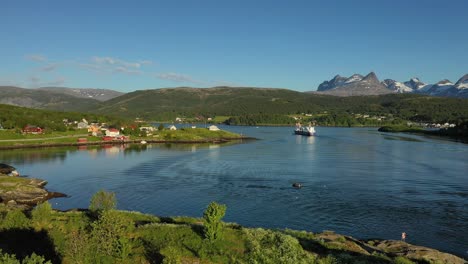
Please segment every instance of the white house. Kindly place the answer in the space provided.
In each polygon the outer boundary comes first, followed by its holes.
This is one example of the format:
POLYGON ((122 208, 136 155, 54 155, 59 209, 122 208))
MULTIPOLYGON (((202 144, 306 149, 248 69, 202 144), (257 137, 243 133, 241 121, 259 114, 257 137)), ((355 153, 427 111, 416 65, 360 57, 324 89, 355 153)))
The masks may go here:
POLYGON ((84 129, 88 128, 88 123, 84 122, 80 122, 77 124, 77 128, 80 129, 84 129))
POLYGON ((213 125, 209 126, 208 130, 209 129, 211 131, 217 131, 221 130, 217 127, 218 126, 213 125))
POLYGON ((177 128, 173 125, 172 124, 169 128, 169 130, 177 130, 177 128))
POLYGON ((109 128, 111 129, 106 130, 105 134, 107 135, 105 136, 116 137, 120 135, 120 134, 119 130, 114 128, 109 128))

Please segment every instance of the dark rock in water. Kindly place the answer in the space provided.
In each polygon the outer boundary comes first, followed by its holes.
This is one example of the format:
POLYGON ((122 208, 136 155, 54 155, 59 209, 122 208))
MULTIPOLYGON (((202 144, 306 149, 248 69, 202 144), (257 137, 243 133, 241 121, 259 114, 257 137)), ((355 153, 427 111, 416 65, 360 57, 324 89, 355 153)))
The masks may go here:
POLYGON ((19 174, 15 168, 11 166, 6 164, 1 164, 0 162, 0 174, 4 174, 10 176, 19 176, 19 174))
POLYGON ((300 183, 296 182, 292 184, 292 187, 299 189, 302 188, 303 185, 300 183))

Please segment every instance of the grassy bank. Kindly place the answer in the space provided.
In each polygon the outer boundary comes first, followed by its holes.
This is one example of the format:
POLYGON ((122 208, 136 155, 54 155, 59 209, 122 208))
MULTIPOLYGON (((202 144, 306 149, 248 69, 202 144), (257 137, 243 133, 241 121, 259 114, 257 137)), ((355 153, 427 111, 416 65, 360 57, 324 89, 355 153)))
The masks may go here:
POLYGON ((13 261, 23 260, 23 263, 45 263, 49 260, 53 263, 281 263, 316 263, 320 264, 343 263, 397 263, 401 264, 418 263, 463 263, 463 260, 452 255, 426 248, 413 246, 402 241, 360 240, 330 232, 317 233, 289 230, 273 230, 258 228, 246 228, 234 223, 225 223, 221 221, 226 211, 226 206, 212 202, 203 213, 203 218, 177 217, 162 217, 134 212, 115 210, 115 194, 101 191, 94 195, 91 200, 89 210, 76 210, 65 212, 52 210, 51 205, 46 202, 39 205, 31 211, 23 211, 0 205, 0 259, 5 263, 20 263, 13 261), (33 257, 36 262, 26 262, 33 257))
POLYGON ((130 140, 122 141, 103 141, 101 137, 97 137, 87 136, 86 133, 69 131, 65 132, 56 132, 49 134, 34 135, 30 134, 27 135, 19 134, 13 131, 7 131, 5 130, 0 132, 0 148, 8 149, 15 148, 37 147, 60 146, 88 145, 111 144, 134 143, 138 143, 143 140, 149 143, 183 143, 224 142, 230 140, 246 138, 238 134, 222 130, 216 131, 212 131, 202 128, 191 129, 190 127, 185 129, 156 131, 152 134, 148 136, 130 136, 130 140), (76 139, 85 137, 88 141, 84 143, 78 143, 76 139))

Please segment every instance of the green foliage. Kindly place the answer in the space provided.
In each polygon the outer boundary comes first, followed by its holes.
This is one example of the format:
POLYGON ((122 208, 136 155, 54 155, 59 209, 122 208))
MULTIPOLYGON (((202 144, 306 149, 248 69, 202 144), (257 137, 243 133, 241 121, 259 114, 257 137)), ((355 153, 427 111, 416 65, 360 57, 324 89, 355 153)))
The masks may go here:
POLYGON ((393 262, 393 263, 398 264, 414 264, 414 262, 404 257, 399 256, 395 258, 393 262))
POLYGON ((295 124, 295 120, 289 116, 276 114, 245 114, 247 115, 242 115, 234 117, 230 117, 225 123, 231 125, 267 125, 288 124, 290 125, 295 124))
POLYGON ((65 132, 68 128, 63 124, 63 119, 67 119, 71 121, 77 121, 84 118, 90 121, 103 122, 110 124, 114 124, 122 122, 121 118, 98 115, 91 113, 62 112, 34 109, 0 104, 0 123, 4 129, 17 129, 19 133, 23 127, 27 125, 35 125, 45 129, 47 134, 51 131, 58 131, 65 132))
POLYGON ((211 241, 216 241, 222 237, 222 233, 223 225, 221 221, 225 214, 226 210, 226 205, 219 204, 215 202, 211 202, 208 206, 203 215, 204 223, 204 232, 205 238, 211 241))
POLYGON ((117 204, 116 200, 115 193, 111 192, 107 192, 104 190, 100 190, 92 196, 90 203, 89 208, 92 212, 97 212, 97 213, 108 210, 115 209, 117 204))
POLYGON ((21 229, 26 229, 30 227, 30 221, 22 211, 18 210, 8 211, 0 226, 4 229, 16 229, 14 228, 21 229))
POLYGON ((22 264, 52 264, 52 262, 50 261, 46 261, 44 257, 37 255, 34 253, 32 253, 31 256, 28 256, 23 259, 22 264))
POLYGON ((48 201, 46 201, 38 205, 32 210, 31 214, 33 222, 38 225, 41 226, 47 225, 50 221, 52 212, 52 207, 48 201))
POLYGON ((92 223, 91 239, 92 247, 96 254, 95 255, 98 260, 104 258, 111 257, 123 260, 127 259, 131 251, 131 244, 128 236, 134 227, 134 223, 127 218, 123 216, 118 212, 114 210, 106 210, 96 222, 92 223))
POLYGON ((164 125, 161 123, 158 127, 158 131, 163 131, 164 129, 164 125))
POLYGON ((0 250, 0 263, 5 264, 52 264, 52 262, 50 261, 46 261, 44 257, 37 255, 33 252, 30 256, 26 256, 21 262, 17 259, 15 254, 13 254, 3 253, 1 249, 0 250))
POLYGON ((248 248, 249 250, 248 255, 249 263, 257 264, 258 263, 272 263, 270 264, 279 263, 314 263, 315 259, 313 256, 305 252, 297 239, 296 239, 291 236, 274 231, 261 229, 249 229, 244 231, 248 242, 248 248))
POLYGON ((21 262, 20 261, 16 259, 16 255, 13 254, 3 253, 1 249, 0 250, 0 263, 5 264, 21 264, 21 262))

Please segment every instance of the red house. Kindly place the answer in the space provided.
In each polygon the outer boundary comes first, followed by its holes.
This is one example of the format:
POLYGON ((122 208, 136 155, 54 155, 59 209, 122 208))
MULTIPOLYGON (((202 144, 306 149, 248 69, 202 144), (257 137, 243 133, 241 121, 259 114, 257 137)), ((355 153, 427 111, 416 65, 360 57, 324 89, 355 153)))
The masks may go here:
POLYGON ((26 134, 41 134, 43 133, 43 129, 39 127, 30 125, 28 125, 23 128, 22 132, 26 134))

